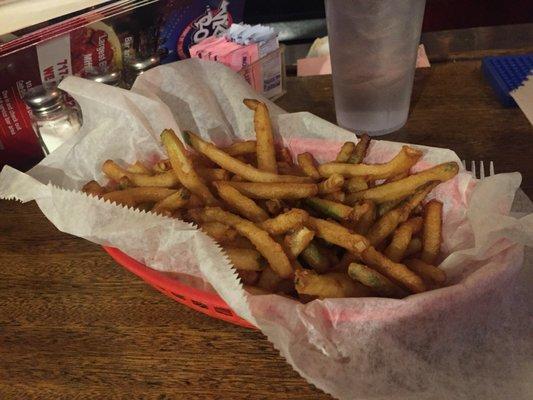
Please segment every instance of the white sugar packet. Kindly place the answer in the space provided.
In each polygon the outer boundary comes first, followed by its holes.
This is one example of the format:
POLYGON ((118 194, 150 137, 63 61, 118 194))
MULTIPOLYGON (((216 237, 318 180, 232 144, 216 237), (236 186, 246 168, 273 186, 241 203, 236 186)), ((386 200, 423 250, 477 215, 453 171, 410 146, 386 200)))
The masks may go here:
MULTIPOLYGON (((26 174, 7 167, 0 173, 0 197, 25 201, 36 200, 45 215, 61 230, 101 244, 117 247, 136 259, 158 270, 176 272, 185 277, 201 278, 200 287, 211 285, 238 314, 260 328, 292 366, 310 383, 340 399, 526 399, 532 391, 530 375, 532 365, 530 295, 532 257, 528 257, 523 268, 524 245, 533 245, 533 206, 520 191, 512 214, 511 207, 521 179, 519 174, 500 174, 478 182, 462 170, 456 178, 439 186, 431 195, 444 202, 443 250, 448 256, 441 265, 451 279, 452 286, 399 300, 378 298, 316 300, 305 305, 280 296, 252 296, 245 294, 226 258, 211 239, 187 223, 110 204, 78 192, 84 183, 92 179, 104 182, 100 167, 107 158, 129 163, 139 160, 150 162, 165 156, 158 139, 161 129, 192 130, 224 146, 236 138, 245 140, 253 135, 252 112, 242 105, 242 98, 259 98, 241 78, 220 64, 194 59, 158 67, 140 76, 131 92, 76 78, 68 78, 60 85, 80 103, 85 122, 80 132, 26 174)), ((267 100, 278 136, 293 152, 312 151, 320 161, 332 159, 343 141, 356 139, 352 134, 308 113, 287 114, 267 100)), ((451 160, 460 161, 450 150, 417 146, 425 152, 416 169, 451 160)), ((370 162, 384 162, 393 157, 402 144, 374 140, 368 157, 370 162)))

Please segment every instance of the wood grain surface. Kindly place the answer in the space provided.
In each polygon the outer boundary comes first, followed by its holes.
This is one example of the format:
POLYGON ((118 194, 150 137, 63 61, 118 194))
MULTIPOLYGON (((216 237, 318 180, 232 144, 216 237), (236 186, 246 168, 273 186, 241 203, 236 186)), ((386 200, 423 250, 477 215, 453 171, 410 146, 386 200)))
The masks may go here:
MULTIPOLYGON (((57 231, 43 216, 35 203, 23 204, 0 200, 0 399, 326 399, 331 398, 307 383, 283 360, 261 333, 221 322, 190 310, 165 297, 116 264, 97 245, 57 231)), ((501 108, 481 76, 479 60, 434 65, 430 70, 418 70, 412 111, 407 125, 398 132, 383 138, 451 148, 467 160, 494 160, 497 172, 519 171, 523 173, 525 190, 531 197, 533 188, 533 130, 519 110, 501 108)), ((278 103, 289 111, 307 110, 334 122, 331 81, 329 77, 289 78, 288 93, 278 103)))

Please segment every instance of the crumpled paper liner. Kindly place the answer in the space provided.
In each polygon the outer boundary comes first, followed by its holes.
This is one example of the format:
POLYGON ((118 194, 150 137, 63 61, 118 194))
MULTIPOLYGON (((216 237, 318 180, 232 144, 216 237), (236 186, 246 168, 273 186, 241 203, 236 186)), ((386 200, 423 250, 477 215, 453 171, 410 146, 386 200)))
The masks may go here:
MULTIPOLYGON (((531 317, 528 313, 531 257, 522 270, 524 245, 533 245, 533 206, 521 192, 516 214, 509 215, 521 179, 519 174, 500 174, 479 182, 462 170, 456 178, 439 186, 431 195, 444 202, 443 251, 447 255, 441 265, 454 285, 400 300, 375 298, 317 300, 304 305, 278 295, 254 296, 246 294, 219 246, 191 224, 111 204, 78 192, 84 183, 92 179, 105 182, 100 166, 108 158, 127 163, 136 161, 153 162, 165 156, 158 139, 162 129, 171 128, 178 132, 189 129, 222 145, 253 136, 253 113, 241 104, 243 98, 257 98, 268 103, 278 136, 293 152, 312 151, 319 161, 332 160, 343 141, 356 139, 352 134, 308 113, 288 114, 252 91, 242 78, 221 65, 194 59, 161 66, 140 75, 131 92, 72 77, 66 78, 60 86, 75 98, 82 108, 84 122, 82 130, 25 175, 7 166, 0 175, 0 197, 25 201, 36 200, 42 211, 58 229, 103 245, 114 246, 155 269, 178 273, 193 285, 213 288, 241 316, 260 328, 291 365, 310 383, 340 399, 525 399, 531 392, 531 317)), ((424 158, 415 166, 415 170, 459 158, 450 150, 416 146, 424 151, 424 158)), ((402 144, 373 140, 368 158, 370 162, 384 162, 393 157, 402 144)))

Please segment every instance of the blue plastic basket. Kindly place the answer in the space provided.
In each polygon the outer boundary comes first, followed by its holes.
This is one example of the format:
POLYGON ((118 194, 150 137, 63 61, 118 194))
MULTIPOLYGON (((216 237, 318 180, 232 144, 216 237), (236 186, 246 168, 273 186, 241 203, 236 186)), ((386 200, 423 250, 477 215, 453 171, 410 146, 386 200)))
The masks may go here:
POLYGON ((495 92, 502 105, 506 107, 516 107, 517 105, 514 100, 510 95, 510 92, 520 86, 533 69, 533 53, 526 55, 490 57, 485 57, 482 61, 482 69, 486 78, 495 92))

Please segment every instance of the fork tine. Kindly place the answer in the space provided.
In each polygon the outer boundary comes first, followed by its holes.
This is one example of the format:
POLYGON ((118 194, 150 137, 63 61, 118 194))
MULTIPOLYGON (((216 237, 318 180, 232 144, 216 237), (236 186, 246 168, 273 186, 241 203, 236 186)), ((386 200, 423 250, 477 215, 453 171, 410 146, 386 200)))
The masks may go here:
POLYGON ((477 179, 476 170, 476 165, 474 160, 472 160, 471 163, 471 171, 470 171, 475 179, 476 177, 477 179))
POLYGON ((465 169, 466 171, 466 160, 461 160, 461 162, 464 170, 465 169))
POLYGON ((485 178, 484 161, 482 160, 481 159, 479 168, 480 170, 480 179, 484 179, 485 178))
POLYGON ((489 176, 491 176, 495 175, 495 172, 494 165, 493 161, 491 161, 489 167, 489 176))

